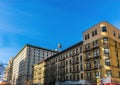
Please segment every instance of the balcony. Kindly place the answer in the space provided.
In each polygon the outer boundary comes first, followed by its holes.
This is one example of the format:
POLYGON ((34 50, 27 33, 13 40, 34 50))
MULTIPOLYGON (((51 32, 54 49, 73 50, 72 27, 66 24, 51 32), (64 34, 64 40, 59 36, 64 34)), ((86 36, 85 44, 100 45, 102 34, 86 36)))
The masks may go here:
POLYGON ((64 58, 60 58, 57 60, 61 61, 65 60, 65 56, 64 58))
POLYGON ((57 67, 62 68, 66 67, 64 66, 66 65, 60 65, 57 67))
POLYGON ((93 57, 88 57, 84 60, 87 61, 94 59, 100 58, 100 55, 97 55, 93 57))
POLYGON ((86 57, 85 61, 91 60, 91 57, 86 57))
POLYGON ((88 52, 92 50, 100 48, 99 47, 99 45, 97 44, 88 48, 85 48, 83 52, 88 52))
POLYGON ((86 70, 84 71, 96 70, 97 69, 101 69, 101 66, 97 67, 99 66, 95 66, 93 67, 84 69, 86 70))
POLYGON ((79 73, 81 71, 78 70, 74 70, 70 73, 79 73))
POLYGON ((74 61, 73 60, 72 65, 79 64, 79 61, 74 61))
POLYGON ((91 50, 90 46, 89 48, 84 48, 86 49, 82 52, 87 52, 91 50))
POLYGON ((100 48, 99 47, 98 43, 97 45, 95 45, 90 49, 92 50, 100 48))
POLYGON ((79 52, 75 52, 77 53, 73 53, 71 56, 73 57, 79 54, 79 52))

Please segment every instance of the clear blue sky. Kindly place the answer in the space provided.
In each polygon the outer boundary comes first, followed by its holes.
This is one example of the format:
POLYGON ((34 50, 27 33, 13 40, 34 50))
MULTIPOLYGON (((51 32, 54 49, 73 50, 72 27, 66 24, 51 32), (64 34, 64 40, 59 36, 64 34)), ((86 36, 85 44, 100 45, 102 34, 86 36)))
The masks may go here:
POLYGON ((47 48, 52 49, 56 48, 58 43, 61 43, 64 49, 82 40, 82 32, 89 28, 90 27, 101 21, 107 21, 119 28, 120 28, 120 0, 0 0, 0 60, 6 63, 7 63, 10 58, 11 57, 16 55, 23 46, 27 43, 47 48))

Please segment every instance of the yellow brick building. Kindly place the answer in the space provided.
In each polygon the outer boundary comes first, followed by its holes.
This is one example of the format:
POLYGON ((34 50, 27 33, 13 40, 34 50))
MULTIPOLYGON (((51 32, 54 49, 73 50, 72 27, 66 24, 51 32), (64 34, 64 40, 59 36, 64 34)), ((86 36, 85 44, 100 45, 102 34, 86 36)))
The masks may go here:
POLYGON ((83 33, 84 39, 83 46, 84 44, 84 51, 83 55, 85 59, 85 66, 84 64, 85 70, 85 77, 86 83, 96 83, 96 78, 102 79, 109 78, 113 81, 111 82, 117 81, 114 83, 119 83, 120 77, 120 46, 120 30, 115 27, 112 25, 106 22, 102 22, 98 24, 89 29, 83 33))
POLYGON ((33 79, 33 83, 36 84, 42 84, 43 85, 45 80, 44 81, 45 77, 44 79, 45 75, 45 73, 46 67, 45 69, 46 63, 46 61, 43 61, 39 63, 34 65, 33 70, 34 68, 33 76, 34 74, 33 79))

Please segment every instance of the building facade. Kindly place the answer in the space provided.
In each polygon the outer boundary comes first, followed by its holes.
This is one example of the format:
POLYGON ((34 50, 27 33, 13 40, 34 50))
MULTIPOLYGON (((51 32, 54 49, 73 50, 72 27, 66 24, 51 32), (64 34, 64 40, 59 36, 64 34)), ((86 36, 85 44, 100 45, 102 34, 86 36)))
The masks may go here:
POLYGON ((115 83, 120 84, 120 30, 115 27, 112 25, 106 22, 102 22, 98 24, 85 31, 83 34, 83 42, 78 43, 72 46, 49 58, 39 64, 35 65, 33 71, 35 73, 37 72, 41 74, 43 76, 35 75, 34 73, 33 78, 33 82, 44 85, 79 85, 77 84, 81 85, 88 84, 86 85, 99 84, 115 83), (35 67, 36 68, 39 67, 39 66, 45 69, 41 71, 41 70, 36 71, 35 67), (45 80, 41 82, 43 83, 38 83, 42 80, 45 80))
POLYGON ((34 68, 33 75, 33 84, 37 84, 40 85, 38 84, 43 85, 45 84, 45 77, 46 65, 46 61, 44 61, 46 60, 42 61, 39 63, 34 65, 33 70, 34 68))
POLYGON ((5 67, 4 76, 4 80, 9 81, 7 82, 11 82, 12 78, 12 72, 13 62, 14 58, 11 58, 6 68, 5 67))
POLYGON ((32 82, 32 73, 33 75, 32 69, 33 65, 38 63, 46 59, 47 58, 48 58, 54 55, 55 53, 56 55, 56 51, 54 51, 47 49, 35 46, 30 45, 26 44, 28 45, 25 45, 23 49, 18 53, 14 59, 13 63, 12 78, 12 85, 30 85, 32 82))
POLYGON ((84 78, 84 66, 83 64, 84 62, 82 50, 83 42, 80 42, 74 45, 69 48, 68 48, 57 54, 47 59, 43 62, 40 63, 36 65, 34 65, 33 74, 34 74, 33 77, 33 84, 44 85, 53 85, 57 84, 56 85, 72 84, 76 85, 74 84, 83 84, 85 83, 84 78), (44 69, 42 70, 40 70, 40 67, 44 69), (42 81, 42 83, 38 83, 40 82, 42 81), (35 75, 38 74, 40 75, 35 75), (41 75, 43 76, 40 76, 41 75))
POLYGON ((107 78, 109 78, 111 81, 109 83, 120 83, 120 30, 115 27, 112 25, 106 22, 102 22, 98 24, 89 29, 83 33, 84 39, 83 43, 84 47, 84 51, 83 55, 85 59, 85 65, 84 63, 85 71, 85 77, 86 83, 99 83, 100 78, 101 79, 104 81, 102 83, 108 83, 103 80, 105 80, 107 78), (96 80, 97 78, 98 82, 96 80))

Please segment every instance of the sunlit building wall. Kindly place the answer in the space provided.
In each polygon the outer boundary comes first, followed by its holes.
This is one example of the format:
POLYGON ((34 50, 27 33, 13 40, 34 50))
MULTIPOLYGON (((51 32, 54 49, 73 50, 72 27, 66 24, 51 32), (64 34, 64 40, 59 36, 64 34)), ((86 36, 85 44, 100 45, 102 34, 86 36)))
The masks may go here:
POLYGON ((13 63, 12 78, 12 85, 30 85, 32 82, 32 73, 33 75, 32 69, 33 65, 38 63, 54 55, 55 53, 56 55, 56 51, 54 51, 47 49, 43 48, 30 45, 25 45, 23 49, 18 53, 14 59, 13 63))

